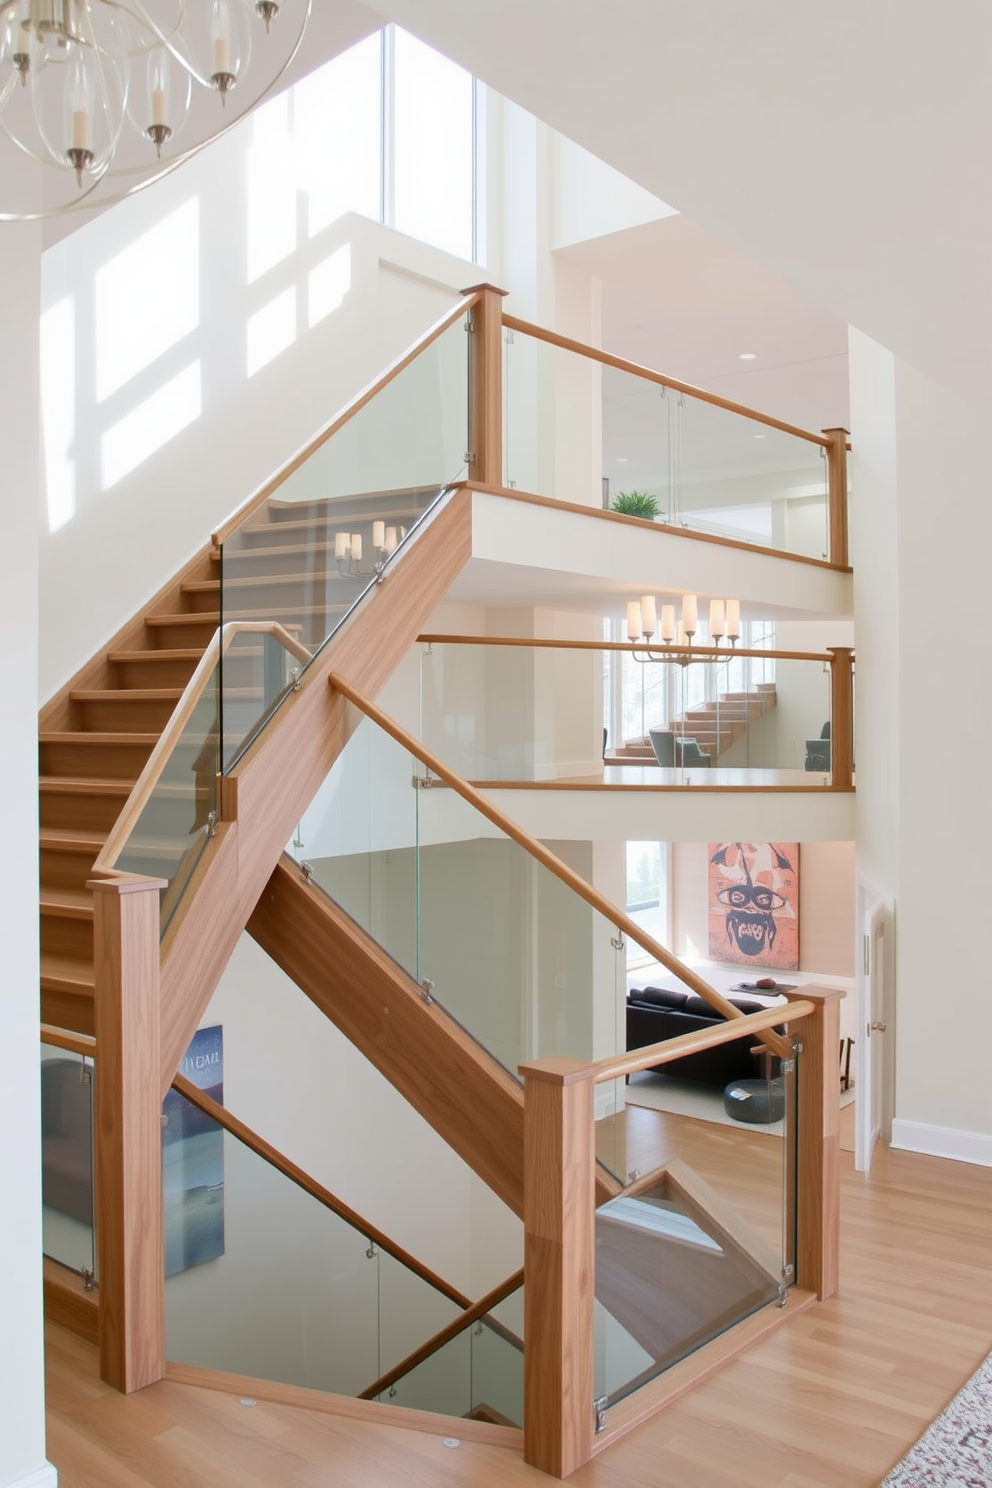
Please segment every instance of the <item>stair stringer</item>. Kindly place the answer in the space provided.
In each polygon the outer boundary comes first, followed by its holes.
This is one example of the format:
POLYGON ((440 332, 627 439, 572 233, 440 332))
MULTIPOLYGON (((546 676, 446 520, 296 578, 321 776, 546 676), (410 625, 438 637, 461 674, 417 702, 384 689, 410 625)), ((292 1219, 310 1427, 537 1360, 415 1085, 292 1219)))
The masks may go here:
MULTIPOLYGON (((246 926, 256 942, 513 1212, 523 1218, 523 1093, 521 1085, 436 1003, 427 1003, 413 979, 323 891, 304 880, 296 863, 285 855, 273 872, 246 926)), ((620 1187, 602 1168, 596 1174, 596 1203, 615 1197, 620 1187)))
POLYGON ((373 698, 381 690, 471 555, 472 539, 471 496, 458 489, 428 522, 411 549, 332 638, 305 673, 301 690, 290 696, 222 785, 222 826, 204 854, 162 945, 160 995, 161 1025, 160 1089, 163 1098, 244 928, 295 827, 356 726, 359 715, 326 682, 331 671, 340 672, 373 698))

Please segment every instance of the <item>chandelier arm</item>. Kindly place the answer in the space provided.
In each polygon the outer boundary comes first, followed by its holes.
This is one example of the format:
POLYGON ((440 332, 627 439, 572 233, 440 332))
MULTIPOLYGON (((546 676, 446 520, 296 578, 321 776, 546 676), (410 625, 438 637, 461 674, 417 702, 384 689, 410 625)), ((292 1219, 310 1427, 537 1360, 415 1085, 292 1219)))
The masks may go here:
POLYGON ((149 46, 139 45, 135 54, 145 54, 156 45, 162 45, 186 73, 209 92, 212 88, 209 78, 200 74, 193 64, 174 43, 173 38, 180 32, 186 12, 185 3, 180 4, 179 20, 167 35, 139 1, 133 0, 131 5, 119 0, 103 0, 103 3, 127 16, 146 28, 156 40, 149 46))
MULTIPOLYGON (((98 204, 101 208, 113 206, 167 177, 177 168, 229 133, 254 109, 271 95, 298 56, 312 12, 313 0, 307 0, 297 39, 283 65, 249 108, 207 138, 192 146, 140 181, 100 200, 98 204)), ((109 160, 93 182, 73 201, 64 206, 39 210, 31 213, 12 213, 0 211, 0 222, 32 222, 49 220, 79 211, 92 210, 95 204, 88 199, 105 178, 115 178, 130 174, 143 167, 134 167, 111 170, 109 160)), ((17 139, 0 118, 0 127, 29 158, 49 162, 35 155, 17 139)))

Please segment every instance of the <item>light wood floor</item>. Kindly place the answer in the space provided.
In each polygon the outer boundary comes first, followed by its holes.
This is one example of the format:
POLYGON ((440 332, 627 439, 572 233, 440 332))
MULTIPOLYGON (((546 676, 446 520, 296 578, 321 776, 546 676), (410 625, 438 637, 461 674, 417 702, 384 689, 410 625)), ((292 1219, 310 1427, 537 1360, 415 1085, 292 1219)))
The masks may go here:
MULTIPOLYGON (((851 1154, 842 1153, 842 1270, 840 1295, 802 1315, 575 1475, 573 1483, 592 1488, 874 1488, 992 1348, 992 1170, 883 1149, 869 1179, 854 1173, 851 1154)), ((449 1451, 432 1435, 263 1404, 247 1410, 234 1398, 166 1381, 127 1399, 99 1384, 93 1351, 55 1327, 49 1333, 49 1457, 58 1467, 61 1488, 321 1488, 457 1488, 494 1488, 547 1481, 507 1450, 473 1443, 449 1451)))

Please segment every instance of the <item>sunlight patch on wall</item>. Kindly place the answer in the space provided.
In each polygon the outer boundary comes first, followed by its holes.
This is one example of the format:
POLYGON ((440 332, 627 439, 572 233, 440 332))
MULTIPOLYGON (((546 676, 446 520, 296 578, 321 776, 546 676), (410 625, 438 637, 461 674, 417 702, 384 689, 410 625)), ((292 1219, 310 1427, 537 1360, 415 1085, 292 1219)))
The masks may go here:
POLYGON ((345 244, 308 274, 308 324, 311 329, 341 305, 345 296, 351 288, 351 244, 345 244))
POLYGON ((40 370, 47 507, 49 531, 54 533, 73 518, 76 508, 76 490, 74 451, 75 429, 75 310, 73 298, 68 295, 53 306, 40 317, 40 370))
POLYGON ((290 97, 288 93, 275 98, 256 111, 252 118, 253 142, 247 153, 247 279, 250 284, 295 252, 297 244, 297 187, 292 166, 294 144, 290 118, 290 97))
POLYGON ((199 325, 200 316, 199 293, 199 200, 195 197, 162 220, 98 270, 95 276, 96 390, 98 402, 108 397, 199 325))
POLYGON ((247 320, 247 377, 252 376, 297 339, 296 288, 289 288, 263 309, 247 320))
POLYGON ((103 486, 107 490, 128 474, 197 418, 201 412, 201 363, 197 360, 104 434, 101 443, 103 486))

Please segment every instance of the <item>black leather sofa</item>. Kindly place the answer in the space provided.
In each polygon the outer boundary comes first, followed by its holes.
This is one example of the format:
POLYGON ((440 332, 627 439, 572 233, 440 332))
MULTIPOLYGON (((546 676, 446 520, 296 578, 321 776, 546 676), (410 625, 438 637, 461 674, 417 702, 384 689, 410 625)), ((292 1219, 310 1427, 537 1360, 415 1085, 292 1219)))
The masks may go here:
MULTIPOLYGON (((628 1052, 724 1021, 706 1001, 689 993, 649 986, 643 989, 631 988, 628 993, 626 1012, 626 1043, 628 1052)), ((749 1036, 654 1067, 676 1078, 695 1081, 722 1088, 734 1080, 765 1077, 765 1060, 749 1051, 761 1043, 760 1036, 749 1036)), ((733 995, 729 1000, 745 1014, 764 1010, 767 1004, 733 995)), ((771 1058, 771 1078, 780 1074, 780 1060, 771 1058)))

